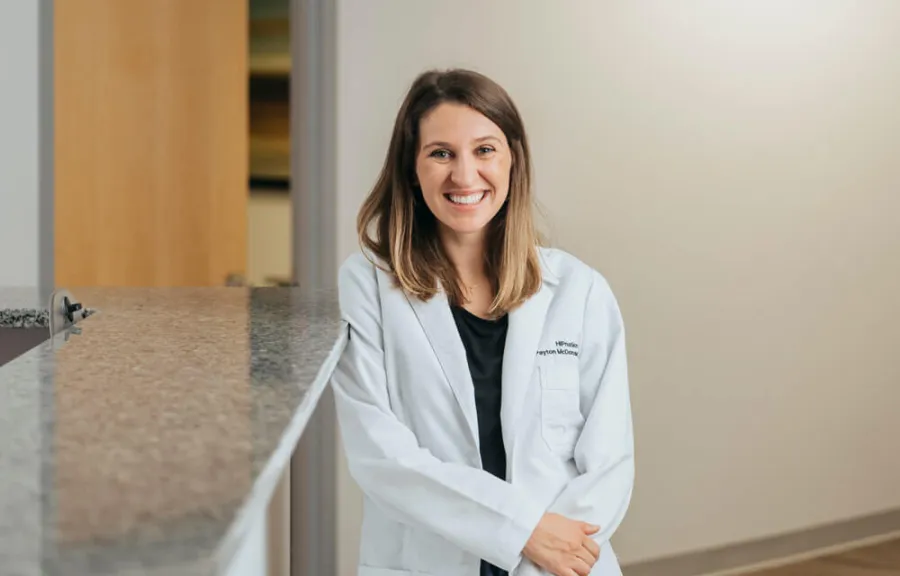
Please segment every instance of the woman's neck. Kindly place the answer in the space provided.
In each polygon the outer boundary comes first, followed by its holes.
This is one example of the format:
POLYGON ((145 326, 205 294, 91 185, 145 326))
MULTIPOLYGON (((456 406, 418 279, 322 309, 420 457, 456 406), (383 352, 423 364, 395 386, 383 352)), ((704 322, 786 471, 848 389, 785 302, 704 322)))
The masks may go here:
POLYGON ((485 237, 483 233, 462 235, 446 230, 442 235, 442 242, 446 253, 457 272, 460 281, 463 301, 459 304, 475 315, 482 317, 488 317, 491 304, 494 297, 493 288, 487 274, 485 263, 485 237))
POLYGON ((486 279, 485 260, 485 238, 483 233, 461 234, 449 230, 442 233, 442 241, 446 254, 456 269, 463 283, 469 285, 475 284, 486 279))

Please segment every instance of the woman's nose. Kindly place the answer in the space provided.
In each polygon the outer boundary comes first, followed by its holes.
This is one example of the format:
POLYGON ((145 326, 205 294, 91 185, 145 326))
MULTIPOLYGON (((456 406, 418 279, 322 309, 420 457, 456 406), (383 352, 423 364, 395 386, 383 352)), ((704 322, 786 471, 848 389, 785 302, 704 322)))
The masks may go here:
POLYGON ((474 158, 466 155, 459 155, 453 165, 451 177, 454 184, 461 188, 466 188, 475 184, 478 178, 477 173, 477 164, 474 158))

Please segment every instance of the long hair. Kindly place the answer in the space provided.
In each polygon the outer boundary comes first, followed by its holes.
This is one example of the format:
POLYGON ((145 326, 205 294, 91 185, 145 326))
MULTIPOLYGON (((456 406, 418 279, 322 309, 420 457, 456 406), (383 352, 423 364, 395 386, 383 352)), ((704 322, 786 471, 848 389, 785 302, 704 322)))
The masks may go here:
POLYGON ((443 102, 461 104, 479 112, 498 126, 507 139, 511 155, 511 173, 507 200, 489 224, 486 233, 486 268, 495 296, 488 313, 497 316, 512 310, 538 291, 541 283, 541 273, 537 250, 540 240, 534 222, 531 183, 531 160, 524 126, 516 106, 503 88, 482 74, 465 69, 453 69, 445 71, 432 70, 419 75, 412 84, 397 115, 385 162, 376 183, 360 209, 357 220, 357 229, 361 246, 377 256, 407 294, 426 301, 443 288, 451 302, 460 305, 465 302, 464 291, 455 267, 446 255, 439 237, 437 221, 426 204, 416 183, 416 158, 418 150, 420 119, 443 102))

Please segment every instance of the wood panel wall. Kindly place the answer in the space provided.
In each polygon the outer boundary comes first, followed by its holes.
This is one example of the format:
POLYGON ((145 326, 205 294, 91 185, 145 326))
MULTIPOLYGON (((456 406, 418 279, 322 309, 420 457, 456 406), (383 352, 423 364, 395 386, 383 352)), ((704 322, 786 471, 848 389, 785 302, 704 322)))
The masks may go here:
POLYGON ((247 30, 247 0, 55 0, 55 273, 57 286, 198 286, 223 284, 229 274, 245 275, 248 165, 247 30))

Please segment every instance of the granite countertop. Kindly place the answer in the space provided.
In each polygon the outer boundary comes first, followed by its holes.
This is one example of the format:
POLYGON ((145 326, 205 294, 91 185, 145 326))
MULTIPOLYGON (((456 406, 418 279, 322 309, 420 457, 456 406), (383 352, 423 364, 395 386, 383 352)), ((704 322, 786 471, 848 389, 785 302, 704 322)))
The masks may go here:
POLYGON ((0 328, 18 328, 49 327, 48 301, 42 301, 36 288, 0 288, 0 328))
MULTIPOLYGON (((98 312, 79 322, 80 334, 63 332, 0 368, 0 573, 5 576, 115 574, 211 574, 228 562, 253 512, 266 505, 346 342, 335 293, 326 292, 305 296, 290 288, 210 288, 202 289, 71 289, 76 299, 98 312)), ((0 291, 0 307, 10 300, 0 291)))

